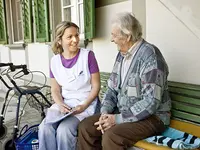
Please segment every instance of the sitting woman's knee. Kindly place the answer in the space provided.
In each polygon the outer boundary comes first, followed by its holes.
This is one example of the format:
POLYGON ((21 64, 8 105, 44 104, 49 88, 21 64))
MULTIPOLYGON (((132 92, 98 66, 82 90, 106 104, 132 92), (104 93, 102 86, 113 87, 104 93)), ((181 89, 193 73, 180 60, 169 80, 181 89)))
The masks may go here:
POLYGON ((77 128, 80 121, 76 118, 74 117, 70 117, 72 118, 69 118, 66 120, 60 123, 57 129, 57 134, 63 134, 65 133, 68 137, 68 135, 77 136, 77 128))
POLYGON ((54 134, 54 130, 52 126, 50 125, 48 125, 43 122, 39 125, 39 133, 41 134, 49 136, 47 135, 51 136, 49 135, 54 134))

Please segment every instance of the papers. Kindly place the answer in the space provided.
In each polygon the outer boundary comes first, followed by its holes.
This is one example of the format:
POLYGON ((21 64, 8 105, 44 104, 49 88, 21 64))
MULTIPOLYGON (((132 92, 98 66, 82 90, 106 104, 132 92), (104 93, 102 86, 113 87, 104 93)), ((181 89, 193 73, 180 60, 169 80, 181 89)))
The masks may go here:
POLYGON ((60 112, 60 110, 52 108, 48 108, 47 110, 47 114, 45 120, 45 124, 51 124, 56 123, 71 115, 74 111, 72 111, 68 113, 64 114, 60 112))

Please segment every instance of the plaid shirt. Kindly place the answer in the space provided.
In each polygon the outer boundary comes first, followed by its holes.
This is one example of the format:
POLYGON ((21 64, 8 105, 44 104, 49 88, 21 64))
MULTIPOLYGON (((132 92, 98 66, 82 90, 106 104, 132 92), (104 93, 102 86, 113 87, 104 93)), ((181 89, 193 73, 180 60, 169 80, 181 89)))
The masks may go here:
POLYGON ((101 113, 113 113, 118 108, 119 113, 115 114, 116 119, 116 123, 130 122, 134 122, 145 119, 151 115, 156 115, 163 121, 165 125, 169 125, 170 121, 170 115, 171 101, 168 92, 167 78, 168 74, 168 67, 163 57, 158 48, 150 44, 143 40, 139 45, 136 53, 132 60, 128 71, 123 83, 121 83, 121 65, 123 60, 123 56, 119 53, 118 54, 110 77, 108 81, 108 88, 104 96, 102 104, 101 113))

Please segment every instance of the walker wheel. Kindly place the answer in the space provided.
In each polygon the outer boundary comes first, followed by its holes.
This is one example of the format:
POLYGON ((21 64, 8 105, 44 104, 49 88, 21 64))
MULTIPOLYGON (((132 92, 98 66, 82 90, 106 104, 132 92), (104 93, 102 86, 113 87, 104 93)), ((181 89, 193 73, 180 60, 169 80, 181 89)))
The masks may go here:
POLYGON ((4 142, 3 146, 4 150, 16 150, 14 142, 12 145, 12 139, 11 138, 9 139, 8 140, 4 142))
POLYGON ((7 127, 4 125, 3 124, 0 128, 0 139, 2 139, 6 136, 7 132, 7 127))

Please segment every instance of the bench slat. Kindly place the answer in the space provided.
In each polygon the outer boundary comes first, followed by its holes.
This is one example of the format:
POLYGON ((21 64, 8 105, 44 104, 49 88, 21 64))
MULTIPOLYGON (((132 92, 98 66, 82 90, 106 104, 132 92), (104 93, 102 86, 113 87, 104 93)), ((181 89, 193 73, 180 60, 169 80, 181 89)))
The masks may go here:
POLYGON ((200 96, 200 91, 199 90, 193 91, 192 90, 183 88, 169 87, 169 92, 172 93, 176 93, 181 95, 195 98, 199 98, 200 96))
POLYGON ((169 87, 176 87, 188 89, 196 91, 200 91, 200 85, 191 84, 185 83, 176 82, 172 81, 169 81, 168 83, 169 87))
POLYGON ((191 123, 200 124, 200 116, 191 114, 184 112, 179 111, 174 109, 171 110, 172 115, 172 119, 174 116, 174 118, 178 118, 184 121, 185 120, 186 121, 190 121, 191 123))
POLYGON ((192 105, 184 103, 173 101, 172 100, 172 105, 173 109, 181 110, 182 111, 197 115, 200 115, 200 108, 198 106, 194 105, 192 105))
POLYGON ((200 99, 188 97, 176 94, 172 93, 170 93, 170 98, 171 96, 172 101, 177 101, 190 104, 199 105, 200 107, 200 99))

